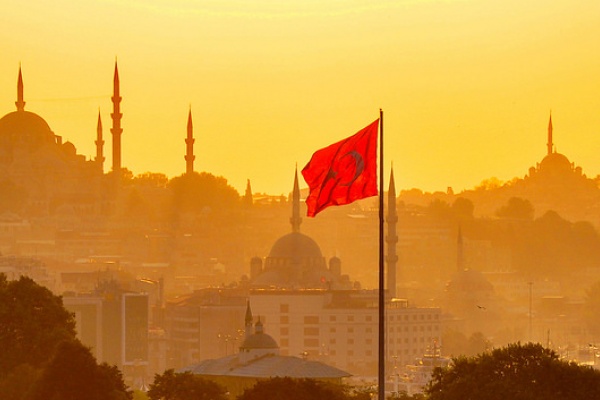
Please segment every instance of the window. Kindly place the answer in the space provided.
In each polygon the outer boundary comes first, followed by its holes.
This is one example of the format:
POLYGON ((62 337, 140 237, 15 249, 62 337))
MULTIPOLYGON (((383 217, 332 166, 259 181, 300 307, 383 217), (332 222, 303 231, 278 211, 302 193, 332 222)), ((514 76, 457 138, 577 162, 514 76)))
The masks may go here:
POLYGON ((304 324, 319 324, 319 317, 317 316, 305 316, 304 319, 304 324))
POLYGON ((319 328, 317 327, 305 327, 304 330, 304 335, 307 336, 318 336, 319 334, 319 328))
POLYGON ((319 340, 316 338, 305 338, 304 341, 304 346, 307 347, 318 347, 319 345, 319 340))
POLYGON ((289 311, 289 304, 280 304, 280 313, 288 313, 289 311))
POLYGON ((350 315, 348 316, 347 317, 347 321, 350 322, 354 322, 354 316, 350 315))
POLYGON ((289 324, 289 317, 287 316, 280 316, 280 323, 283 324, 289 324))
POLYGON ((285 336, 289 335, 289 328, 287 327, 283 327, 281 328, 280 329, 280 335, 285 336))
POLYGON ((336 316, 332 315, 329 317, 329 321, 331 322, 335 322, 336 320, 336 316))

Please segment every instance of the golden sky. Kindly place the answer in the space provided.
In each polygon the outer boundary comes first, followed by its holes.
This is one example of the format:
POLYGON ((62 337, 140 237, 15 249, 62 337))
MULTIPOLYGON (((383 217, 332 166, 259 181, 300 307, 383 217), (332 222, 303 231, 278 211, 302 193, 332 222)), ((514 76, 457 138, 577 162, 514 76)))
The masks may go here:
POLYGON ((0 18, 0 116, 14 110, 19 62, 23 69, 26 109, 44 117, 54 132, 76 145, 79 153, 93 157, 98 108, 104 124, 106 169, 110 168, 110 112, 114 61, 118 58, 122 95, 123 165, 137 174, 148 171, 177 176, 185 171, 184 151, 188 108, 192 105, 196 156, 195 169, 223 176, 240 192, 250 178, 254 192, 289 193, 296 163, 302 168, 315 150, 351 135, 377 118, 380 106, 384 110, 386 175, 393 160, 398 189, 420 188, 428 191, 469 189, 491 176, 506 180, 522 175, 545 155, 548 114, 552 110, 555 147, 592 178, 600 172, 600 2, 596 0, 285 0, 163 0, 31 1, 3 1, 0 18))

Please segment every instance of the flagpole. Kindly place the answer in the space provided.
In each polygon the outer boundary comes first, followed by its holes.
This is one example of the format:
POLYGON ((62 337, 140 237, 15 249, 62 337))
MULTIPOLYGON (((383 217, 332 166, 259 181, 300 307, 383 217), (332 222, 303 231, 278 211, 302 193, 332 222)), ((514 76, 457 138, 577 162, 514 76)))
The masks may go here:
POLYGON ((378 318, 379 322, 378 331, 378 345, 379 349, 378 356, 378 400, 385 400, 385 322, 384 324, 385 314, 384 287, 384 196, 383 192, 384 186, 384 147, 383 112, 380 108, 379 122, 380 126, 379 177, 379 287, 378 318))

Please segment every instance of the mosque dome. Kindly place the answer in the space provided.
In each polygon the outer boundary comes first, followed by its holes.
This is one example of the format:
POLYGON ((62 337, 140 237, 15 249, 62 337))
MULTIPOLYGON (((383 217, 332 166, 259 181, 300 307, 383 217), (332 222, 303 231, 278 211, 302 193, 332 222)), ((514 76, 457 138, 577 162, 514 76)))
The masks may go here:
POLYGON ((278 349, 279 347, 274 339, 269 335, 265 333, 262 329, 262 324, 260 321, 256 324, 257 326, 256 333, 252 334, 245 338, 245 339, 240 347, 241 350, 255 350, 274 349, 278 349))
POLYGON ((543 158, 540 164, 540 171, 563 171, 568 172, 573 170, 572 164, 567 157, 559 153, 552 153, 543 158))
POLYGON ((311 238, 299 232, 292 232, 283 236, 276 241, 271 249, 269 256, 271 258, 286 258, 296 260, 303 258, 322 258, 322 253, 317 243, 311 238))
POLYGON ((0 148, 13 147, 24 147, 37 148, 47 144, 55 144, 55 136, 46 121, 38 115, 32 112, 22 110, 9 113, 0 119, 0 148))
POLYGON ((458 272, 448 284, 448 290, 452 292, 470 293, 475 292, 493 292, 493 286, 480 271, 469 269, 465 269, 465 270, 458 272))

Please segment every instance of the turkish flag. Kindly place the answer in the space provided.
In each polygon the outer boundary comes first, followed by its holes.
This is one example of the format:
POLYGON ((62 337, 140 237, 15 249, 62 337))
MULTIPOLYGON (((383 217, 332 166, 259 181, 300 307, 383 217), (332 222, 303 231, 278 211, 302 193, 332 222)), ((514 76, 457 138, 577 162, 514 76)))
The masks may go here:
POLYGON ((313 217, 328 206, 349 204, 359 199, 378 195, 377 180, 377 142, 379 118, 372 123, 352 136, 315 152, 309 162, 302 170, 302 174, 311 191, 306 200, 308 217, 313 217))

